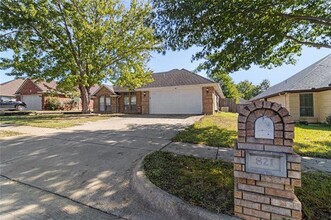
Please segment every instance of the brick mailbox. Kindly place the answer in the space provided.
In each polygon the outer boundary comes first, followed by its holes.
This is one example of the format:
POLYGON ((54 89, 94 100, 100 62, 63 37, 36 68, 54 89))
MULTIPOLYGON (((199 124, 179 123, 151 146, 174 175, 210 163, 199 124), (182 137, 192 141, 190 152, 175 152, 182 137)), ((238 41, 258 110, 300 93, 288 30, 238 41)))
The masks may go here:
POLYGON ((236 216, 245 219, 301 219, 301 204, 294 193, 294 187, 301 187, 301 157, 293 152, 294 124, 288 111, 279 104, 265 101, 257 101, 246 106, 240 111, 238 119, 238 139, 234 151, 235 203, 234 211, 236 216))

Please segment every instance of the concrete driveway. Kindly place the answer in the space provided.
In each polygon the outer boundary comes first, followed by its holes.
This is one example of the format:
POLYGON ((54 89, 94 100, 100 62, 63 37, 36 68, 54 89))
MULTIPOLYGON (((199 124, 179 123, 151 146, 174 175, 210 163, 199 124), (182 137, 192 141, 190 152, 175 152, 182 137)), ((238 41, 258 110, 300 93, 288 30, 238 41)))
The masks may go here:
POLYGON ((125 117, 115 117, 108 120, 100 121, 62 130, 25 127, 6 127, 6 130, 15 130, 30 134, 7 139, 1 141, 0 152, 0 167, 1 171, 0 182, 1 197, 0 208, 0 219, 26 218, 39 219, 51 218, 58 219, 68 218, 87 219, 114 219, 118 218, 137 219, 163 219, 157 213, 153 213, 146 209, 130 186, 132 170, 143 156, 153 151, 158 150, 171 143, 171 139, 177 131, 198 120, 201 116, 129 116, 125 117))

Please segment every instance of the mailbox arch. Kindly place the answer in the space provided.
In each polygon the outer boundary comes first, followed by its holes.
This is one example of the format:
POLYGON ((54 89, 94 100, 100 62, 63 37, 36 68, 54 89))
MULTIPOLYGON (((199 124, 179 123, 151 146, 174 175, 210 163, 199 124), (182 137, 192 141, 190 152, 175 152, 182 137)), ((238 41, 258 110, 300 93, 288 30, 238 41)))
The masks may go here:
POLYGON ((241 110, 239 114, 238 121, 238 143, 250 143, 271 144, 283 146, 293 147, 294 129, 294 122, 288 112, 286 108, 283 108, 280 104, 264 101, 258 101, 248 105, 241 110), (271 119, 274 125, 274 139, 259 138, 255 138, 255 123, 257 119, 263 117, 267 117, 271 119))

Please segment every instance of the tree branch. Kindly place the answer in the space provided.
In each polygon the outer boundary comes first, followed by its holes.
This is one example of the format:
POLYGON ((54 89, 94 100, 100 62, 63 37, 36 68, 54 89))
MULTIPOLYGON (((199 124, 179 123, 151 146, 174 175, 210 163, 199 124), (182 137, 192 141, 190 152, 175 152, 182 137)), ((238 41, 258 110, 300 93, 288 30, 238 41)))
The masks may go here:
POLYGON ((301 41, 291 36, 286 35, 285 37, 288 39, 292 40, 300 44, 310 46, 316 47, 318 48, 322 48, 320 47, 331 49, 331 45, 326 44, 318 43, 313 42, 301 41))
POLYGON ((83 74, 83 70, 80 64, 76 54, 75 49, 71 35, 71 34, 68 27, 67 22, 62 9, 61 5, 58 2, 58 9, 59 7, 61 17, 64 23, 64 26, 66 34, 69 40, 69 44, 70 50, 72 54, 76 64, 79 69, 81 74, 83 74))
POLYGON ((303 20, 310 21, 314 23, 320 24, 328 26, 331 26, 331 20, 329 19, 317 17, 302 15, 294 15, 282 13, 277 13, 276 15, 283 17, 284 17, 296 20, 303 20))

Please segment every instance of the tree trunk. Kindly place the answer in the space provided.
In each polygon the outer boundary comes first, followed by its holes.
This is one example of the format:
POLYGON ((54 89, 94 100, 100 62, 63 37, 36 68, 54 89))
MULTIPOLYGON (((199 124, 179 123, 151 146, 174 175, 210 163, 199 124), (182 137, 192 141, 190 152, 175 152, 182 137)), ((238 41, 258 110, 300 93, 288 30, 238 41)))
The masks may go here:
POLYGON ((89 114, 91 112, 90 109, 90 102, 91 98, 90 89, 85 87, 86 86, 80 85, 79 86, 80 93, 82 105, 82 113, 87 114, 89 114))

